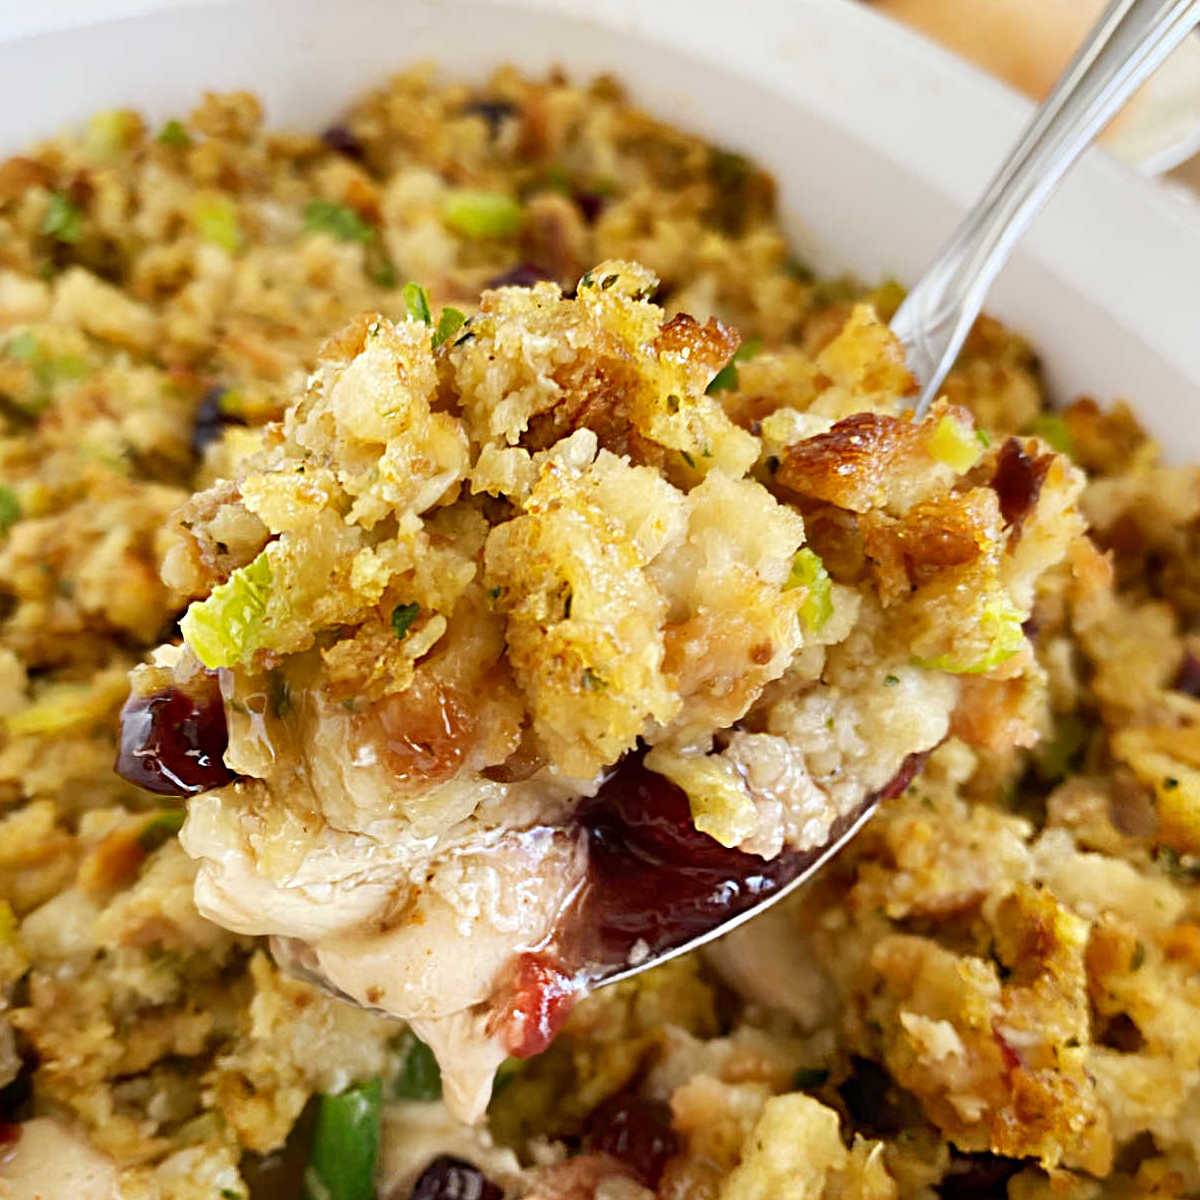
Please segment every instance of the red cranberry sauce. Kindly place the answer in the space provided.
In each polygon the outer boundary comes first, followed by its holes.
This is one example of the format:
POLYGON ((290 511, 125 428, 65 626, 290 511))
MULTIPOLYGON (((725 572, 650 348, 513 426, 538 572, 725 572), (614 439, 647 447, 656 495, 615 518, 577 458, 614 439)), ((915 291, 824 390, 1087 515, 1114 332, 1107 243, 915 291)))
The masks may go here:
POLYGON ((490 1028, 499 1034, 508 1053, 515 1058, 528 1058, 540 1053, 549 1046, 565 1022, 579 996, 581 984, 575 973, 566 971, 550 954, 526 953, 518 957, 493 1001, 495 1014, 490 1028))
POLYGON ((645 768, 640 754, 626 756, 600 790, 579 812, 589 844, 589 886, 579 913, 582 961, 604 968, 624 966, 633 954, 657 953, 698 936, 780 888, 799 871, 799 855, 785 852, 772 861, 726 847, 694 827, 687 795, 677 785, 645 768))
MULTIPOLYGON (((646 769, 640 752, 623 758, 595 796, 583 803, 577 816, 588 842, 589 862, 585 889, 552 948, 520 955, 493 997, 492 1031, 498 1034, 509 1054, 520 1059, 540 1053, 550 1044, 568 1018, 575 1001, 592 985, 642 958, 668 950, 705 933, 783 887, 822 856, 825 846, 802 852, 786 851, 771 861, 724 846, 694 827, 687 795, 668 779, 646 769)), ((899 796, 917 774, 928 755, 910 754, 891 781, 835 826, 830 841, 840 837, 863 810, 877 801, 899 796)), ((599 1143, 596 1148, 621 1159, 627 1156, 599 1143)), ((633 1138, 633 1130, 618 1136, 633 1138)))
POLYGON ((168 689, 145 696, 131 696, 120 714, 120 744, 115 766, 117 774, 137 786, 164 796, 190 796, 231 782, 237 777, 222 761, 228 742, 224 707, 215 675, 206 675, 189 682, 188 690, 168 689))

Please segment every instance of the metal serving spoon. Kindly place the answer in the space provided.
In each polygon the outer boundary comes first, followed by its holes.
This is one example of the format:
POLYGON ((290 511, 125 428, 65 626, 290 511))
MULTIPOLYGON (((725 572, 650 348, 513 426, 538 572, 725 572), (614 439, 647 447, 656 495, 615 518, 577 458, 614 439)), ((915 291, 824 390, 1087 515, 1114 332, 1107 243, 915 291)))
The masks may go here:
POLYGON ((1199 0, 1112 0, 1049 96, 1040 107, 991 182, 895 314, 890 326, 905 348, 909 367, 921 386, 915 413, 923 415, 937 394, 983 304, 987 292, 1014 247, 1066 171, 1150 74, 1200 21, 1199 0))
MULTIPOLYGON (((976 205, 969 212, 896 313, 890 326, 904 347, 909 365, 921 388, 914 405, 917 416, 924 415, 939 390, 983 304, 987 292, 1013 248, 1066 171, 1150 74, 1200 21, 1200 0, 1112 0, 1049 96, 1043 102, 976 205)), ((681 954, 687 953, 743 924, 804 884, 860 830, 883 797, 874 795, 836 825, 828 843, 795 859, 796 874, 768 895, 700 935, 596 980, 593 987, 624 979, 681 954)))

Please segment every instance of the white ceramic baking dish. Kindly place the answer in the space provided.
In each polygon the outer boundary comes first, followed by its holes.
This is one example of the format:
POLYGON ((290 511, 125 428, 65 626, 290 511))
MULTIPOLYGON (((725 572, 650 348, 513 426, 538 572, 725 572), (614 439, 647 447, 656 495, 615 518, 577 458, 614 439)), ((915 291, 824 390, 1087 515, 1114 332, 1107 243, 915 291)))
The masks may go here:
MULTIPOLYGON (((1027 115, 1026 103, 964 64, 862 7, 835 0, 570 0, 240 0, 223 3, 178 3, 118 19, 93 19, 109 3, 128 11, 152 0, 90 0, 63 10, 76 26, 0 44, 0 148, 10 150, 98 109, 126 103, 160 116, 184 110, 204 88, 249 87, 264 96, 272 122, 316 128, 331 119, 348 99, 401 64, 433 58, 450 73, 475 77, 507 61, 536 72, 558 63, 577 76, 613 71, 650 111, 752 155, 776 173, 789 229, 800 253, 825 269, 912 279, 986 178, 1027 115)), ((1200 220, 1184 204, 1096 150, 1077 166, 994 289, 991 310, 1034 336, 1057 399, 1087 391, 1103 401, 1128 396, 1176 460, 1200 457, 1200 220)))

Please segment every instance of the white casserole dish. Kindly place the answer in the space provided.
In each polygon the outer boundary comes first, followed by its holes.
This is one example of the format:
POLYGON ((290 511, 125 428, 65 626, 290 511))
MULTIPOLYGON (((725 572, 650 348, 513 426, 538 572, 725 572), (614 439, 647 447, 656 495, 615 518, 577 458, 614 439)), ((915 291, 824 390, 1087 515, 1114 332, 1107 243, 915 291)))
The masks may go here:
MULTIPOLYGON (((448 73, 477 78, 504 61, 537 73, 559 63, 574 75, 614 72, 649 111, 751 155, 776 173, 787 223, 800 253, 823 269, 912 280, 989 174, 1028 114, 1028 105, 1001 85, 867 9, 838 0, 744 0, 734 8, 698 0, 260 0, 162 4, 140 15, 94 20, 97 13, 148 7, 146 0, 91 0, 83 25, 0 43, 0 150, 10 152, 96 110, 126 103, 159 117, 185 110, 205 88, 251 88, 263 96, 272 123, 319 128, 357 93, 404 63, 436 59, 448 73)), ((989 309, 1034 337, 1056 400, 1087 392, 1104 402, 1127 396, 1176 461, 1200 458, 1200 223, 1186 205, 1098 150, 1079 163, 995 287, 989 309)), ((63 12, 78 22, 82 6, 71 3, 63 12)))

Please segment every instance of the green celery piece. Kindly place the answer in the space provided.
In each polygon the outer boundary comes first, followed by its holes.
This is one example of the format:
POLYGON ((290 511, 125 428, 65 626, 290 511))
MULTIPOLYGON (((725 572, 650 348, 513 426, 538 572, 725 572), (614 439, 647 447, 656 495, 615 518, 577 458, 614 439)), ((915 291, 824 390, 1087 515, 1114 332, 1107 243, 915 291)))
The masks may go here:
POLYGON ((374 236, 375 230, 351 207, 315 197, 309 201, 304 210, 304 227, 306 231, 325 232, 340 240, 350 242, 366 242, 374 236))
POLYGON ((970 469, 979 460, 984 443, 975 435, 975 431, 961 424, 952 416, 944 414, 934 427, 928 439, 928 450, 935 459, 960 474, 970 469))
POLYGON ((980 659, 967 663, 949 654, 939 655, 928 658, 914 658, 915 665, 928 669, 942 670, 954 674, 982 674, 1002 664, 1014 655, 1025 643, 1021 614, 1006 599, 989 601, 980 613, 979 628, 988 640, 988 648, 980 659))
POLYGON ((272 582, 272 571, 267 552, 263 552, 249 564, 234 571, 227 582, 216 587, 205 600, 194 602, 187 611, 180 624, 184 640, 203 664, 210 669, 233 666, 247 657, 261 645, 262 623, 265 615, 272 582))
POLYGON ((789 576, 784 585, 784 591, 797 587, 805 587, 808 592, 800 607, 800 616, 807 630, 814 633, 820 630, 832 614, 833 608, 831 579, 820 557, 809 548, 803 547, 795 555, 789 576))
POLYGON ((50 202, 44 214, 40 227, 41 233, 63 243, 74 243, 79 241, 82 230, 82 215, 80 209, 63 194, 55 191, 51 196, 50 202))
POLYGON ((199 195, 193 202, 191 215, 194 227, 204 240, 219 246, 231 254, 235 253, 242 241, 236 206, 230 197, 220 194, 199 195))
POLYGON ((1070 457, 1074 455, 1074 443, 1068 427, 1063 417, 1057 413, 1045 412, 1038 415, 1028 427, 1028 433, 1041 438, 1050 445, 1053 450, 1070 457))
POLYGON ((318 1103, 315 1127, 304 1179, 303 1195, 308 1200, 374 1200, 382 1105, 381 1080, 375 1079, 335 1095, 322 1095, 318 1103))
POLYGON ((463 236, 474 239, 511 237, 520 229, 523 211, 517 200, 503 192, 461 188, 451 190, 446 194, 442 208, 443 219, 449 228, 463 236))
POLYGON ((173 118, 167 121, 158 134, 156 139, 160 144, 173 148, 185 148, 190 145, 191 139, 185 127, 181 121, 173 118))

